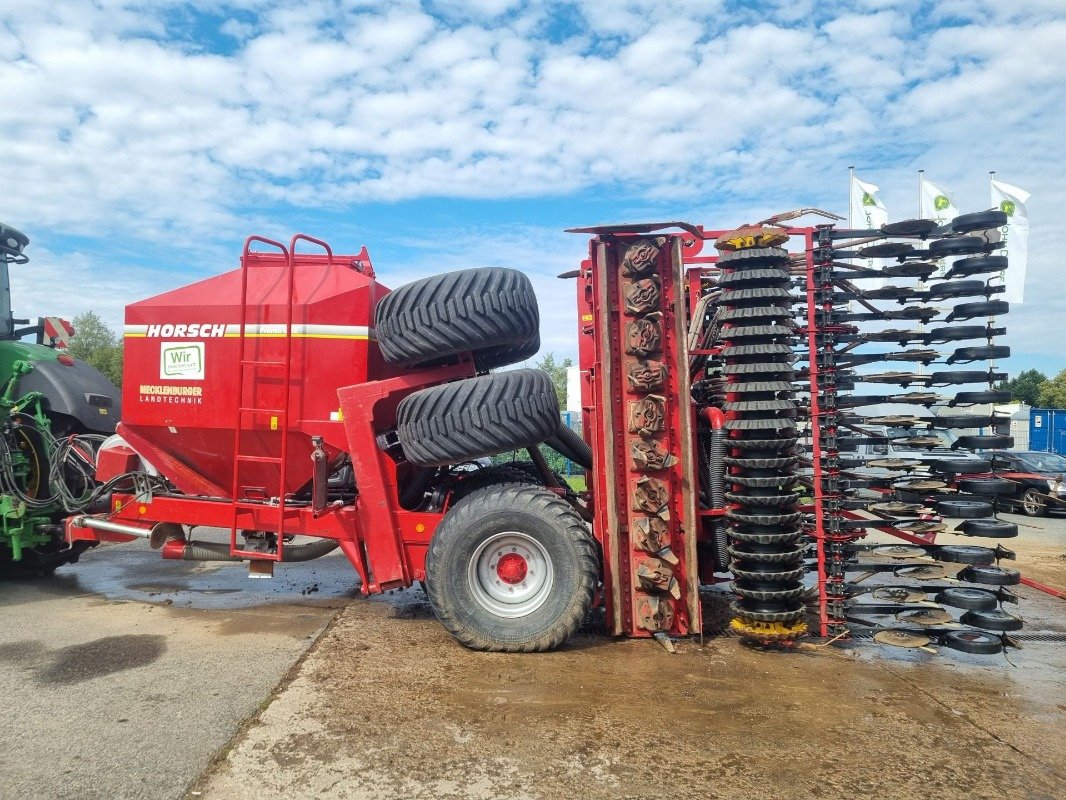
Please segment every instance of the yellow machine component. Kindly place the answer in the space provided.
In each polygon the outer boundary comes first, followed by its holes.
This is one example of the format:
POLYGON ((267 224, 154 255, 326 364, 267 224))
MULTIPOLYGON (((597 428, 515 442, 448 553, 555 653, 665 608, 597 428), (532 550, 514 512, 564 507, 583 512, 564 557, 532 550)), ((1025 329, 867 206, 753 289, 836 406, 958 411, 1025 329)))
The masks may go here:
POLYGON ((730 623, 730 628, 742 638, 764 644, 779 644, 791 641, 805 634, 808 629, 806 623, 802 620, 785 623, 748 621, 738 618, 733 618, 730 623))

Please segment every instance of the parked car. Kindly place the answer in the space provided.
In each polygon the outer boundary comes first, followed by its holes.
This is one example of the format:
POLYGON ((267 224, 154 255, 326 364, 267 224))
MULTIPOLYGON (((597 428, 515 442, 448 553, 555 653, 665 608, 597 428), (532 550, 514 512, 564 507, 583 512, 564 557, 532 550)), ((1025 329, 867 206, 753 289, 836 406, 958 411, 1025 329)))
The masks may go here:
MULTIPOLYGON (((916 460, 934 468, 938 462, 947 460, 953 462, 973 461, 977 465, 984 461, 983 454, 977 455, 965 450, 952 449, 953 444, 957 438, 951 430, 931 430, 925 427, 901 428, 872 425, 865 425, 862 429, 874 436, 898 437, 915 436, 934 436, 940 439, 941 444, 934 447, 917 448, 905 445, 891 439, 884 442, 859 445, 857 449, 858 455, 868 458, 886 458, 916 460)), ((886 470, 874 467, 866 467, 859 471, 872 475, 888 474, 886 470)))
POLYGON ((1066 509, 1066 457, 1053 453, 1033 451, 987 451, 981 455, 994 457, 993 466, 996 475, 1016 482, 1018 487, 1012 499, 1025 515, 1036 517, 1046 515, 1049 509, 1066 509))

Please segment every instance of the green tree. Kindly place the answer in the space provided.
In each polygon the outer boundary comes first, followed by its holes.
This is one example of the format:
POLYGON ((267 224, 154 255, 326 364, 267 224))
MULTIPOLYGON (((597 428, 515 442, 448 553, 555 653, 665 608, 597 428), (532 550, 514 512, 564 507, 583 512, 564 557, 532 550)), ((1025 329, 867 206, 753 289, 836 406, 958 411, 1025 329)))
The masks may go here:
POLYGON ((1058 409, 1066 409, 1066 369, 1057 374, 1054 378, 1045 382, 1041 387, 1038 398, 1039 407, 1058 409))
POLYGON ((1030 369, 1020 373, 1013 379, 1003 382, 997 388, 1010 391, 1012 400, 1034 407, 1038 405, 1041 388, 1048 382, 1047 376, 1038 370, 1030 369))
POLYGON ((554 354, 549 352, 544 355, 539 361, 534 364, 535 368, 548 372, 552 380, 561 408, 565 408, 567 385, 567 368, 574 366, 571 358, 567 357, 558 363, 554 354))
POLYGON ((75 336, 71 340, 69 354, 86 362, 97 369, 117 386, 121 386, 122 380, 123 349, 122 343, 114 331, 109 328, 95 312, 89 311, 74 317, 75 336))

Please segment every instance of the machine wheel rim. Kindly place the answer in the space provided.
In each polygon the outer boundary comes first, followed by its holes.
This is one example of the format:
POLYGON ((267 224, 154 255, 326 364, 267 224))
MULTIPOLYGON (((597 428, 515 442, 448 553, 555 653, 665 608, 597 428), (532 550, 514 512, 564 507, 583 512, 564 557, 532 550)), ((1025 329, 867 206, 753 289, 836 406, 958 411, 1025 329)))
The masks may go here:
POLYGON ((1039 499, 1038 494, 1035 490, 1030 489, 1025 492, 1022 497, 1022 501, 1023 509, 1028 516, 1039 516, 1045 507, 1044 502, 1039 499))
POLYGON ((515 531, 505 531, 493 535, 480 544, 471 557, 468 570, 468 579, 472 595, 477 603, 492 614, 507 618, 516 618, 529 615, 542 606, 550 595, 553 585, 553 565, 550 555, 541 543, 527 534, 515 531))

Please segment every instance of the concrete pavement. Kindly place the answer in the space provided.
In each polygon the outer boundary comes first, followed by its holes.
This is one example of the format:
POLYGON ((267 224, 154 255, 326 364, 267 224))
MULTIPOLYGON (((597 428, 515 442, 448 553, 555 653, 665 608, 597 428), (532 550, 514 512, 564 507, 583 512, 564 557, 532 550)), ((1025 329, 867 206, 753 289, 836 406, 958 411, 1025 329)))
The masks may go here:
POLYGON ((11 797, 90 800, 94 798, 179 798, 248 717, 254 714, 322 629, 355 593, 356 577, 344 557, 335 554, 311 563, 280 566, 274 581, 248 579, 244 564, 165 562, 141 543, 96 548, 78 564, 62 567, 52 579, 0 583, 0 667, 4 676, 4 712, 0 718, 0 796, 11 797))

